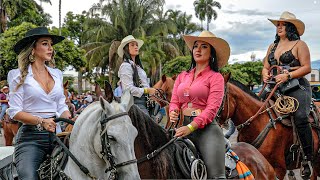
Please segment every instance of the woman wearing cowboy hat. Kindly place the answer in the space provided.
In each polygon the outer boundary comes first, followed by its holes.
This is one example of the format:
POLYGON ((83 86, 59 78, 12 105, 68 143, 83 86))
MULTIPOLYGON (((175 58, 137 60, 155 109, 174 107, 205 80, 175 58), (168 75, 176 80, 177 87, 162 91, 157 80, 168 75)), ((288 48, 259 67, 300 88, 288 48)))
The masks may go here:
POLYGON ((295 123, 300 141, 302 145, 304 154, 304 161, 302 164, 302 170, 301 175, 307 177, 311 175, 311 170, 307 162, 312 160, 313 145, 312 138, 312 133, 308 118, 310 112, 311 96, 311 90, 309 82, 303 77, 311 72, 310 52, 306 43, 299 38, 304 34, 305 26, 303 22, 295 17, 295 15, 286 11, 281 14, 280 19, 269 19, 276 27, 276 40, 269 47, 264 62, 264 66, 262 72, 263 80, 265 83, 269 81, 271 77, 268 73, 271 65, 288 66, 293 70, 286 71, 283 73, 275 76, 275 81, 279 84, 284 83, 292 79, 298 79, 301 87, 283 94, 296 98, 298 100, 299 104, 297 111, 293 113, 295 123))
POLYGON ((69 118, 71 115, 65 102, 65 98, 62 84, 64 79, 60 70, 47 66, 46 63, 53 63, 53 45, 62 41, 64 37, 49 34, 48 29, 44 27, 38 27, 27 32, 24 38, 17 42, 14 47, 14 51, 18 54, 18 69, 11 70, 8 74, 8 80, 10 89, 9 98, 9 106, 8 113, 11 118, 18 120, 23 123, 18 132, 15 149, 15 161, 17 168, 19 179, 34 180, 39 179, 37 171, 40 165, 45 159, 46 155, 51 153, 53 149, 52 144, 53 137, 50 134, 50 132, 55 132, 56 123, 53 121, 56 114, 60 114, 64 118, 69 118))
POLYGON ((222 103, 224 95, 224 81, 223 77, 218 71, 218 69, 226 65, 230 55, 230 47, 226 41, 217 37, 212 33, 208 31, 202 31, 199 36, 189 36, 185 35, 184 39, 192 54, 192 59, 190 69, 179 74, 174 85, 169 111, 170 121, 174 122, 178 120, 178 112, 181 111, 184 119, 183 124, 185 125, 175 130, 176 131, 175 137, 181 137, 188 136, 192 142, 193 141, 200 152, 207 167, 208 174, 208 178, 225 178, 225 164, 224 155, 225 151, 224 140, 224 136, 221 128, 214 119, 222 103))
POLYGON ((143 68, 142 64, 139 57, 139 50, 143 44, 143 41, 139 39, 135 39, 132 35, 128 35, 122 40, 117 52, 120 57, 123 58, 123 62, 120 67, 118 73, 118 77, 120 78, 121 84, 123 91, 128 90, 130 91, 134 98, 134 103, 144 112, 149 115, 147 108, 147 102, 146 95, 150 95, 155 93, 155 89, 149 86, 146 73, 143 68))

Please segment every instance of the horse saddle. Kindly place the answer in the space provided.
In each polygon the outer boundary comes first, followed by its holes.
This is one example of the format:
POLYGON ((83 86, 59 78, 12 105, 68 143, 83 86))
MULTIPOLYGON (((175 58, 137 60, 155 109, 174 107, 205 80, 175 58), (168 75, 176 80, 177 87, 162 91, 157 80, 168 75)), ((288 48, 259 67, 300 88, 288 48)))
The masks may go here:
MULTIPOLYGON (((64 179, 65 175, 63 174, 62 173, 67 163, 68 159, 68 155, 64 150, 61 145, 57 143, 54 149, 51 154, 47 156, 46 160, 41 164, 38 170, 39 175, 40 179, 44 180, 59 179, 64 179)), ((64 132, 57 135, 64 144, 69 148, 69 141, 70 133, 66 133, 64 132)))
MULTIPOLYGON (((185 177, 185 178, 191 178, 191 174, 192 168, 191 170, 192 165, 195 160, 200 158, 200 155, 192 141, 186 138, 182 138, 184 139, 178 139, 175 143, 174 142, 176 151, 175 152, 175 157, 181 171, 185 177)), ((236 165, 237 163, 233 156, 229 151, 231 147, 230 141, 229 140, 225 138, 225 145, 226 149, 225 158, 226 178, 234 178, 238 177, 238 173, 236 169, 236 165)), ((200 164, 204 166, 206 165, 202 164, 200 164)), ((200 163, 202 162, 204 161, 200 161, 200 163)), ((200 166, 198 165, 198 167, 202 167, 200 166)), ((200 169, 197 170, 200 171, 200 169)))

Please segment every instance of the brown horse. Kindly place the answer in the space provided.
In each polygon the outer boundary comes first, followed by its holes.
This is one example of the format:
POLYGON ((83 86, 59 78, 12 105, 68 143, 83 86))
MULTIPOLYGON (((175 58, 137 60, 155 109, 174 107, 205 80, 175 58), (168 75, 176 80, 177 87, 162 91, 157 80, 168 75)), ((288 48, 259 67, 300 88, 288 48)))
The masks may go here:
MULTIPOLYGON (((244 123, 255 114, 263 104, 255 94, 250 91, 247 87, 239 82, 231 80, 229 81, 230 75, 225 75, 226 88, 226 92, 223 109, 220 120, 220 123, 224 123, 225 119, 231 118, 236 126, 244 123)), ((300 167, 287 166, 285 158, 290 150, 290 148, 293 143, 293 129, 280 123, 276 123, 275 128, 271 128, 262 143, 258 148, 258 149, 270 163, 275 168, 278 178, 283 179, 287 170, 295 169, 300 167)), ((238 140, 243 142, 252 143, 264 129, 266 127, 270 120, 268 113, 262 111, 257 117, 252 120, 250 124, 245 125, 243 128, 239 129, 238 140)), ((317 135, 316 129, 313 129, 314 151, 313 174, 312 179, 316 179, 317 176, 320 176, 320 156, 318 152, 319 146, 319 139, 317 135)), ((298 164, 296 161, 290 164, 298 164)), ((274 113, 272 117, 276 117, 274 113)))
POLYGON ((19 129, 19 125, 18 121, 17 121, 10 119, 9 115, 5 114, 5 115, 2 121, 3 125, 3 131, 5 142, 5 146, 12 146, 13 144, 13 139, 17 133, 18 129, 19 129))
MULTIPOLYGON (((167 132, 163 130, 160 126, 153 121, 151 121, 150 117, 144 114, 137 106, 133 105, 129 111, 129 115, 131 119, 133 124, 138 131, 138 135, 135 141, 135 154, 137 159, 144 157, 147 154, 152 152, 156 149, 169 142, 169 136, 167 132)), ((141 179, 185 179, 181 172, 179 167, 176 162, 174 154, 175 154, 175 146, 169 146, 153 158, 149 160, 144 161, 138 164, 139 172, 141 179)), ((274 169, 259 151, 249 144, 243 142, 234 144, 231 149, 236 152, 242 162, 246 164, 256 179, 276 179, 276 177, 274 169)))
MULTIPOLYGON (((162 90, 163 93, 164 91, 164 94, 169 102, 170 102, 172 96, 172 92, 176 78, 176 75, 169 77, 165 75, 164 74, 160 80, 152 87, 154 88, 162 90)), ((169 106, 166 106, 165 108, 167 120, 165 128, 168 128, 170 123, 170 121, 168 121, 169 115, 169 106)))

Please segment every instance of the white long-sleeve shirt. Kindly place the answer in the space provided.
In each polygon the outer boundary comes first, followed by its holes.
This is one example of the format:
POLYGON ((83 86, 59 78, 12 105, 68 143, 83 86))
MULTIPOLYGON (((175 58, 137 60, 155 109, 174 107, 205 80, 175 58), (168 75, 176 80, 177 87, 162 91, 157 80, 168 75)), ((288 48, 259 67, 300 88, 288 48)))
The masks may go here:
POLYGON ((46 118, 54 116, 57 114, 61 115, 65 111, 69 109, 65 103, 65 97, 63 87, 63 78, 62 73, 60 70, 47 67, 48 71, 53 78, 55 83, 53 88, 49 94, 46 93, 37 81, 33 78, 33 74, 32 69, 30 64, 28 68, 28 73, 25 80, 23 85, 16 90, 16 86, 20 81, 20 69, 14 69, 8 72, 8 81, 10 90, 9 95, 9 102, 8 115, 12 118, 19 112, 26 112, 38 117, 46 118))
POLYGON ((133 70, 131 64, 135 63, 131 60, 129 60, 129 63, 125 62, 122 63, 119 69, 118 73, 118 77, 119 77, 122 84, 121 83, 123 92, 124 91, 128 89, 129 89, 132 95, 136 97, 140 97, 142 96, 144 92, 144 88, 148 88, 150 87, 148 83, 146 72, 139 66, 137 64, 137 69, 139 77, 141 80, 141 82, 142 88, 134 86, 133 79, 133 70))

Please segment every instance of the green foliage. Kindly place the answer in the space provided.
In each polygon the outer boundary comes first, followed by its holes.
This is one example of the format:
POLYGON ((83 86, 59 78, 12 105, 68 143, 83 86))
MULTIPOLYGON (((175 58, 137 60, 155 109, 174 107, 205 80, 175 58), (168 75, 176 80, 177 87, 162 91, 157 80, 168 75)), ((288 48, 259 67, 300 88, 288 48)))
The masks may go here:
MULTIPOLYGON (((13 46, 14 46, 16 42, 24 37, 26 32, 31 29, 37 27, 30 23, 25 22, 18 26, 9 29, 0 35, 0 64, 3 66, 0 66, 0 76, 2 81, 7 78, 8 71, 12 69, 18 68, 17 56, 13 50, 13 46)), ((77 70, 85 65, 84 51, 76 47, 72 41, 68 40, 64 40, 63 42, 58 44, 54 46, 56 53, 55 58, 57 67, 62 70, 68 65, 72 65, 77 70)))
POLYGON ((221 69, 220 72, 224 73, 229 72, 231 72, 232 76, 233 79, 237 80, 246 85, 252 87, 255 85, 257 85, 261 84, 261 73, 263 66, 262 62, 260 61, 253 61, 255 62, 249 61, 251 62, 241 63, 243 64, 237 63, 236 63, 232 65, 228 65, 221 69))
POLYGON ((9 27, 12 27, 17 26, 24 22, 28 22, 34 24, 38 26, 47 26, 52 23, 51 18, 51 17, 48 13, 44 13, 42 8, 34 1, 28 0, 21 0, 21 6, 17 7, 17 14, 16 12, 15 16, 11 17, 10 21, 8 24, 9 27))
POLYGON ((171 60, 164 64, 163 69, 163 74, 165 74, 169 76, 177 75, 178 74, 189 69, 191 62, 191 56, 179 56, 174 59, 171 60))

